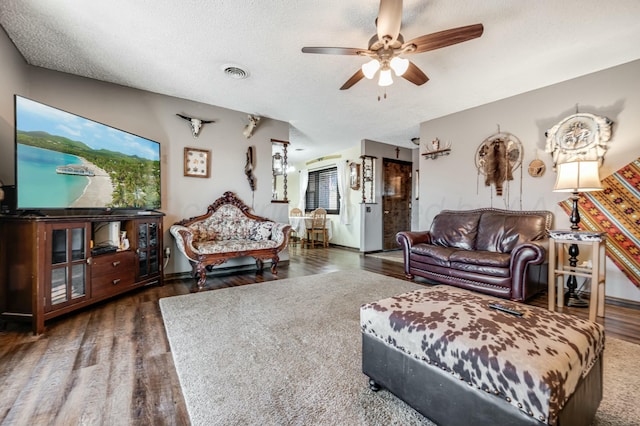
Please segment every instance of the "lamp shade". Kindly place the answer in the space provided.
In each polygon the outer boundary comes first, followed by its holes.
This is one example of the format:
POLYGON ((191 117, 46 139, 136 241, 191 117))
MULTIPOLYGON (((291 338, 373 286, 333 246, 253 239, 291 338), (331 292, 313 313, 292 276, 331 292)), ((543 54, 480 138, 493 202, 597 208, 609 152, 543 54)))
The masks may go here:
POLYGON ((395 56, 390 62, 390 66, 398 77, 402 76, 407 70, 409 66, 409 60, 404 58, 402 58, 395 56))
POLYGON ((584 192, 602 190, 599 175, 599 161, 574 161, 576 162, 559 163, 558 168, 557 179, 553 191, 556 192, 584 192))
POLYGON ((388 86, 392 84, 393 82, 390 69, 384 69, 380 71, 378 86, 388 86))
POLYGON ((380 67, 380 62, 376 59, 372 59, 372 60, 364 64, 363 64, 361 68, 363 73, 367 79, 371 79, 373 78, 380 67))

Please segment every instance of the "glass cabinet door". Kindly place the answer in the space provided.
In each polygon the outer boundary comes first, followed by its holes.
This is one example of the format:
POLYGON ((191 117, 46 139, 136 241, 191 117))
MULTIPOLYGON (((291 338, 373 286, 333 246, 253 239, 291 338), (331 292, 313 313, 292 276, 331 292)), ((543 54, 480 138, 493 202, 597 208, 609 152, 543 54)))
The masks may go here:
POLYGON ((88 230, 86 224, 52 224, 47 227, 47 233, 50 242, 47 246, 50 261, 49 265, 50 271, 47 293, 46 308, 49 311, 77 302, 86 298, 88 277, 87 268, 87 242, 88 230))
POLYGON ((138 223, 138 233, 137 238, 138 248, 139 272, 139 278, 143 278, 157 274, 160 272, 160 252, 161 250, 159 242, 159 224, 155 222, 138 223))

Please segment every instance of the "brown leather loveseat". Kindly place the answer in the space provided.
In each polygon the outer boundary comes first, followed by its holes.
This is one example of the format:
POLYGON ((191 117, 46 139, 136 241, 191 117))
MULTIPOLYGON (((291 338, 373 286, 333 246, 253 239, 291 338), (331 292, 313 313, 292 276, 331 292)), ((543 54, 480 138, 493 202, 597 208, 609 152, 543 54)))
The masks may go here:
POLYGON ((404 251, 404 269, 407 277, 421 276, 432 282, 446 284, 516 301, 524 301, 546 287, 547 250, 548 244, 547 230, 551 228, 553 216, 550 211, 513 211, 488 208, 462 211, 444 210, 435 217, 429 231, 415 232, 399 232, 395 238, 404 251))

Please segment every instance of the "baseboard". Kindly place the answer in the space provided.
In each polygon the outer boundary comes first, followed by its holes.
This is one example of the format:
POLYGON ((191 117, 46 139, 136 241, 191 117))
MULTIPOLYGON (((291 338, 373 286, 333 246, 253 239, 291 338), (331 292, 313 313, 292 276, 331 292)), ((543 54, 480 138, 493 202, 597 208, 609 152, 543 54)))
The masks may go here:
POLYGON ((638 310, 640 310, 640 302, 638 301, 631 300, 612 297, 605 297, 605 304, 608 304, 616 306, 628 308, 638 310))
MULTIPOLYGON (((636 301, 627 299, 623 299, 610 296, 605 296, 605 304, 627 308, 636 310, 640 310, 640 301, 636 301)), ((576 293, 585 300, 590 300, 590 292, 581 291, 576 293)))

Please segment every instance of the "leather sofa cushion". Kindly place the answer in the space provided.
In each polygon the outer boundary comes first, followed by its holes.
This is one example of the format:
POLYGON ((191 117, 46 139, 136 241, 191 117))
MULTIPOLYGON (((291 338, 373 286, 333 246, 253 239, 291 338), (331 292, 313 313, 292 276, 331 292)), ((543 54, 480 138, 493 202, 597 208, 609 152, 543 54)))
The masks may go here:
POLYGON ((479 220, 477 241, 476 242, 476 249, 479 250, 504 253, 510 253, 520 242, 537 240, 545 237, 545 219, 543 216, 531 215, 505 214, 492 212, 490 213, 484 213, 479 220))
POLYGON ((459 250, 459 249, 451 247, 434 246, 429 244, 419 244, 411 248, 411 253, 423 256, 427 256, 444 261, 448 261, 451 254, 459 250))
POLYGON ((474 250, 476 247, 476 240, 481 213, 479 212, 470 213, 466 212, 445 212, 437 215, 434 219, 431 226, 430 231, 432 243, 439 246, 450 247, 454 247, 466 250, 474 250))
POLYGON ((457 250, 450 255, 449 260, 451 262, 455 262, 466 263, 476 265, 500 267, 509 267, 511 257, 509 254, 477 250, 475 251, 457 250))
POLYGON ((508 278, 510 275, 510 270, 508 267, 506 268, 482 265, 477 265, 466 263, 455 262, 451 262, 449 266, 450 270, 454 270, 463 271, 469 273, 485 275, 493 277, 497 277, 508 278))
POLYGON ((447 267, 449 266, 449 256, 455 251, 460 249, 449 247, 444 247, 427 244, 419 244, 411 248, 410 259, 422 263, 447 267))

